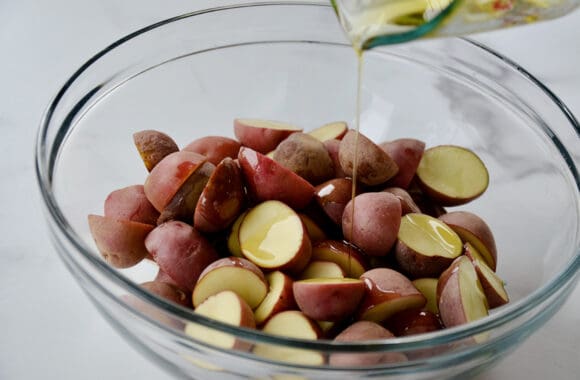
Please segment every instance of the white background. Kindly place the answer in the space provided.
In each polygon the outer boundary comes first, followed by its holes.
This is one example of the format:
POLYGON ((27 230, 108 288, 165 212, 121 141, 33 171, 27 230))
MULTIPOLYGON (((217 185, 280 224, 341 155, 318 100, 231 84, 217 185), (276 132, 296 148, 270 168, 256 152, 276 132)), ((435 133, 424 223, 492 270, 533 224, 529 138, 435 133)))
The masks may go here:
MULTIPOLYGON (((0 379, 167 379, 167 375, 136 352, 110 328, 85 297, 52 248, 45 229, 33 169, 33 142, 42 112, 67 77, 88 58, 111 42, 136 29, 168 17, 228 1, 174 0, 19 0, 15 1, 1 0, 0 5, 0 284, 0 379)), ((570 108, 575 115, 580 115, 580 10, 558 21, 480 35, 476 38, 518 62, 555 92, 570 108)), ((580 286, 552 320, 497 366, 477 379, 576 379, 580 371, 580 286)))

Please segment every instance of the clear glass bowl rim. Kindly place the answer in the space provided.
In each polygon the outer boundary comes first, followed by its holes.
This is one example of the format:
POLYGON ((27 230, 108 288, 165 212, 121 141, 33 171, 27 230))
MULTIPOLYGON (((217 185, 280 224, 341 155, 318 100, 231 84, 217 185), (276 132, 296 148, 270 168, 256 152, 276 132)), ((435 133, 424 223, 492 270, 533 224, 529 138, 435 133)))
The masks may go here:
MULTIPOLYGON (((435 332, 401 338, 361 342, 337 342, 325 340, 313 341, 273 336, 256 330, 236 327, 195 314, 192 310, 171 303, 144 290, 96 256, 69 224, 60 209, 51 188, 55 158, 58 151, 54 146, 47 146, 47 137, 53 114, 59 103, 73 83, 99 59, 128 41, 152 30, 177 21, 209 13, 242 8, 278 6, 298 6, 327 7, 331 9, 331 5, 308 1, 298 2, 271 1, 269 2, 253 2, 209 8, 180 15, 152 24, 127 35, 108 46, 89 59, 68 79, 49 104, 43 116, 37 133, 35 145, 35 172, 47 218, 56 225, 58 232, 62 233, 70 244, 81 254, 80 258, 86 261, 110 281, 123 288, 129 293, 183 320, 203 325, 250 341, 332 352, 360 352, 414 350, 457 341, 501 326, 530 311, 563 288, 573 286, 580 269, 580 247, 564 269, 544 285, 522 299, 481 320, 460 326, 435 332)), ((459 38, 465 43, 495 57, 518 72, 523 77, 539 88, 561 110, 580 139, 580 124, 564 103, 542 83, 527 71, 514 62, 484 45, 467 38, 459 38)), ((573 159, 556 137, 551 137, 567 165, 580 192, 580 178, 573 159)), ((104 287, 100 289, 127 310, 142 318, 148 318, 139 311, 120 300, 104 287)), ((180 338, 200 343, 182 332, 165 325, 149 320, 163 330, 180 338)))

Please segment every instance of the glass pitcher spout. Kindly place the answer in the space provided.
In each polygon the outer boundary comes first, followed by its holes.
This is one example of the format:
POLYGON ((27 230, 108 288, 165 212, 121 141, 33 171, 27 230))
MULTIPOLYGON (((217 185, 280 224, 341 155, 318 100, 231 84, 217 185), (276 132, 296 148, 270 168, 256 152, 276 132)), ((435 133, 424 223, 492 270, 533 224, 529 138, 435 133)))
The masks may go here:
POLYGON ((421 38, 457 36, 499 29, 557 18, 570 13, 580 5, 580 0, 330 0, 342 26, 356 50, 366 50, 377 46, 404 42, 421 38))

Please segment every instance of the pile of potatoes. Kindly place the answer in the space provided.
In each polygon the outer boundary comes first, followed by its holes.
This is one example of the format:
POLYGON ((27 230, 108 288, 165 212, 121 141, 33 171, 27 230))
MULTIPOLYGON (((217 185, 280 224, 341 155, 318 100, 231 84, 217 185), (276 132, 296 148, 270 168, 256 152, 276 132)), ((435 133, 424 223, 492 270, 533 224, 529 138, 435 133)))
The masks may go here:
MULTIPOLYGON (((112 191, 104 202, 104 216, 88 215, 88 223, 97 247, 105 260, 116 268, 132 267, 144 259, 152 260, 160 267, 156 278, 142 285, 145 289, 200 314, 240 327, 255 328, 277 335, 308 339, 334 339, 338 341, 372 340, 423 333, 463 324, 486 316, 489 309, 509 302, 502 280, 496 275, 497 251, 491 230, 479 216, 466 211, 446 211, 446 207, 463 205, 482 195, 490 182, 486 166, 472 150, 450 144, 426 148, 424 142, 408 137, 378 144, 340 122, 329 123, 307 133, 292 124, 258 119, 235 119, 233 131, 236 139, 220 136, 201 137, 180 149, 173 139, 160 131, 148 130, 134 133, 134 143, 148 172, 145 182, 112 191)), ((248 350, 265 357, 307 364, 358 365, 407 360, 404 354, 361 355, 337 354, 328 357, 307 351, 293 355, 220 335, 196 324, 184 326, 186 334, 222 347, 248 350)))

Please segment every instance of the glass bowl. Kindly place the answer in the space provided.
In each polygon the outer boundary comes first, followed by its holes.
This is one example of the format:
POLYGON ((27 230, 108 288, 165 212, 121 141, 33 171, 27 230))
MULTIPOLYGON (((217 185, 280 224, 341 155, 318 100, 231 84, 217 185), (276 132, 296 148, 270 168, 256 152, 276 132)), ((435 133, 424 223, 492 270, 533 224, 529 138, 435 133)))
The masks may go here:
POLYGON ((466 207, 482 216, 494 230, 499 252, 498 274, 505 280, 512 301, 478 322, 424 335, 359 343, 309 341, 269 336, 258 331, 233 327, 205 318, 142 290, 137 283, 153 280, 157 267, 147 260, 128 270, 111 269, 96 252, 87 224, 87 214, 101 214, 105 197, 114 189, 143 182, 147 174, 132 143, 133 132, 152 128, 166 132, 182 146, 203 135, 233 136, 233 118, 252 117, 290 121, 308 130, 337 119, 355 123, 356 56, 344 38, 331 8, 327 5, 284 2, 223 7, 187 14, 154 24, 115 42, 85 63, 65 84, 50 105, 42 121, 36 145, 36 169, 52 239, 64 263, 110 324, 147 356, 179 377, 205 379, 316 379, 389 378, 438 379, 473 375, 497 361, 545 323, 560 307, 577 283, 580 264, 579 176, 573 156, 579 154, 579 125, 575 118, 549 90, 515 63, 467 39, 433 40, 380 48, 367 52, 363 77, 361 131, 376 141, 411 136, 425 141, 427 145, 456 144, 471 148, 485 161, 490 173, 489 191, 466 207), (254 345, 269 345, 271 349, 290 348, 320 352, 326 355, 339 352, 363 353, 402 352, 408 356, 408 362, 349 368, 303 365, 289 361, 272 361, 245 350, 227 350, 185 335, 182 327, 188 323, 198 324, 254 345))

